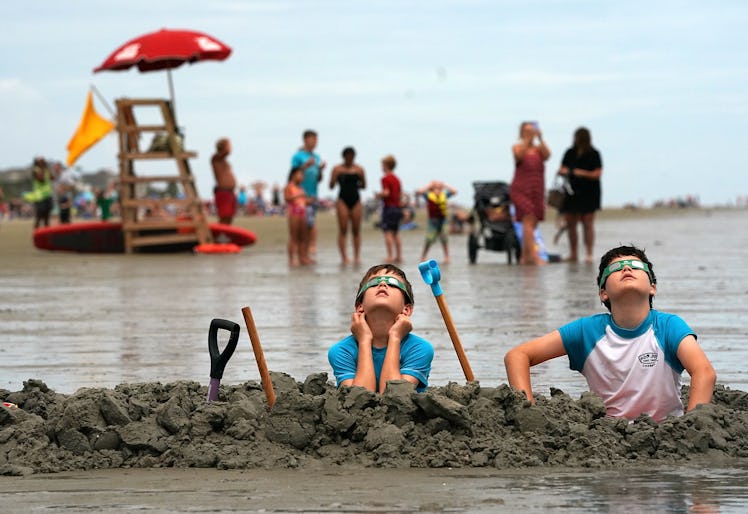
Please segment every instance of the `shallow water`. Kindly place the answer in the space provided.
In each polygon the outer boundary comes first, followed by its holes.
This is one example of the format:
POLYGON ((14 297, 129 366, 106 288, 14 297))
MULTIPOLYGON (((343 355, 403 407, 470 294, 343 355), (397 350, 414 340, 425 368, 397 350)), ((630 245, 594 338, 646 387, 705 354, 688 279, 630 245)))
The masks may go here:
POLYGON ((563 512, 595 513, 604 512, 633 514, 658 512, 697 513, 743 513, 748 505, 748 475, 745 469, 728 468, 706 469, 685 468, 629 469, 625 472, 554 469, 504 471, 487 469, 334 469, 321 470, 249 470, 243 471, 180 469, 112 470, 74 472, 18 478, 0 477, 0 484, 4 492, 3 511, 9 514, 55 509, 67 512, 115 511, 182 512, 391 512, 526 512, 530 513, 563 512))
MULTIPOLYGON (((374 234, 364 240, 365 267, 340 266, 334 245, 321 246, 315 269, 288 269, 281 244, 252 247, 237 255, 84 255, 35 251, 29 254, 26 274, 0 273, 0 320, 3 342, 0 346, 0 387, 17 391, 27 378, 40 378, 58 392, 71 393, 81 387, 112 387, 123 382, 194 380, 208 382, 207 332, 212 317, 236 321, 242 328, 238 349, 224 373, 224 384, 260 378, 240 309, 250 305, 269 369, 285 372, 302 381, 308 374, 330 370, 325 354, 330 345, 347 334, 356 286, 365 268, 383 255, 382 237, 374 234)), ((699 340, 718 372, 718 383, 748 391, 746 336, 748 332, 748 314, 743 301, 748 290, 748 277, 744 272, 748 234, 736 228, 748 223, 748 211, 681 211, 665 216, 597 221, 597 247, 600 251, 630 241, 647 250, 659 282, 655 308, 680 314, 699 335, 699 340)), ((441 266, 444 295, 475 376, 483 385, 494 386, 506 381, 502 356, 511 346, 554 329, 572 319, 604 310, 595 293, 596 264, 557 264, 530 269, 506 265, 506 254, 480 250, 477 265, 468 265, 465 236, 451 236, 452 264, 441 266)), ((416 272, 423 232, 404 232, 405 268, 415 291, 414 331, 432 341, 436 350, 430 383, 464 382, 464 377, 433 295, 416 272)), ((551 385, 577 396, 587 388, 582 376, 569 370, 567 359, 558 359, 533 368, 533 389, 546 395, 551 385)), ((563 254, 566 250, 563 243, 549 251, 563 254)), ((546 239, 551 240, 552 226, 545 224, 546 239)), ((441 259, 441 249, 435 249, 430 256, 441 259)))

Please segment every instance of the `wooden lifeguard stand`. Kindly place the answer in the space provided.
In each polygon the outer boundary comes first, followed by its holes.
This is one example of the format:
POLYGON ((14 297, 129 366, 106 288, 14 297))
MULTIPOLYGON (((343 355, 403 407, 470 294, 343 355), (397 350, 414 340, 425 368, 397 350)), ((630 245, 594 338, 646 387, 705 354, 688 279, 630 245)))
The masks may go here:
POLYGON ((213 242, 205 207, 200 200, 188 160, 197 156, 195 152, 185 151, 178 133, 171 104, 166 99, 132 99, 124 98, 116 100, 117 112, 117 128, 119 135, 119 186, 125 249, 129 254, 139 247, 195 242, 195 245, 213 242), (175 160, 178 175, 136 175, 136 160, 175 160), (148 189, 138 185, 156 182, 181 185, 184 198, 147 198, 148 189), (134 112, 136 108, 154 108, 160 111, 164 124, 138 124, 134 112), (141 133, 163 133, 167 142, 164 148, 143 150, 140 146, 141 133), (167 211, 170 206, 186 209, 186 216, 157 218, 148 215, 149 210, 167 211))

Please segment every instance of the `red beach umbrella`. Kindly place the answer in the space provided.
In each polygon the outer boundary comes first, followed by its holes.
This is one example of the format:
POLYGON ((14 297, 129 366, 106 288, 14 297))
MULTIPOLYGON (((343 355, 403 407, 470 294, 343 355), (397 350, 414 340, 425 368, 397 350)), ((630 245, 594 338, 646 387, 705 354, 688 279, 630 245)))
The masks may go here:
POLYGON ((162 70, 167 69, 172 104, 174 104, 174 92, 171 74, 171 69, 178 67, 185 63, 193 63, 204 60, 215 60, 222 61, 229 57, 232 51, 230 47, 213 37, 201 32, 186 30, 160 29, 162 30, 142 35, 127 42, 118 48, 100 65, 93 70, 94 72, 127 70, 135 65, 142 72, 162 70))

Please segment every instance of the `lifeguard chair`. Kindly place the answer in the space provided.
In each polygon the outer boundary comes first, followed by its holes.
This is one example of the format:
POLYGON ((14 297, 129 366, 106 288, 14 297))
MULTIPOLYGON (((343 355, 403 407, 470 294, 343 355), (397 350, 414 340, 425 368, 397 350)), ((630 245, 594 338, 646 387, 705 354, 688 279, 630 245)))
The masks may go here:
POLYGON ((213 243, 213 238, 208 224, 207 211, 200 199, 189 164, 189 159, 197 156, 196 152, 185 151, 176 126, 171 103, 164 99, 133 99, 123 98, 117 100, 117 129, 119 136, 119 189, 125 252, 131 253, 138 247, 195 243, 195 245, 213 243), (174 160, 177 170, 175 175, 136 174, 136 161, 174 160), (135 109, 141 110, 150 109, 152 118, 155 110, 160 112, 162 123, 148 124, 137 124, 135 109), (166 183, 168 190, 182 192, 182 196, 175 194, 149 198, 149 186, 154 183, 166 183), (148 149, 140 148, 140 136, 144 133, 158 134, 163 144, 157 145, 151 143, 148 149), (174 209, 181 209, 182 215, 177 215, 174 209), (162 212, 168 214, 164 216, 153 215, 162 212))

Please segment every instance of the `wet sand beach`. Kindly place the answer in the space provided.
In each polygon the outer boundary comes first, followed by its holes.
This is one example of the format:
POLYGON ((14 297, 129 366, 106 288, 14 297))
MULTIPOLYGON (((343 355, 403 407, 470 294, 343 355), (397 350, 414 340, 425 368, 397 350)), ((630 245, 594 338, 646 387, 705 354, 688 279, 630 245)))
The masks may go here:
MULTIPOLYGON (((561 359, 533 368, 533 386, 542 399, 531 409, 506 388, 502 359, 508 347, 556 328, 570 319, 602 310, 595 293, 596 264, 556 264, 534 270, 506 265, 506 255, 480 250, 477 265, 467 264, 465 235, 451 236, 452 264, 442 267, 444 293, 478 383, 466 385, 435 301, 415 270, 423 239, 422 229, 403 233, 406 261, 403 266, 415 288, 414 331, 432 341, 436 349, 429 394, 413 396, 395 388, 383 396, 338 393, 329 383, 326 349, 347 333, 355 286, 364 270, 385 254, 381 234, 368 226, 364 234, 364 263, 360 268, 339 266, 332 215, 323 215, 317 266, 310 269, 287 269, 284 219, 241 218, 238 223, 258 232, 259 243, 237 255, 82 255, 35 251, 30 242, 30 226, 23 221, 0 224, 1 303, 0 392, 26 408, 0 419, 0 466, 4 473, 27 476, 0 480, 5 490, 19 490, 9 501, 19 509, 26 501, 83 509, 88 499, 100 507, 124 508, 118 493, 163 512, 175 507, 167 499, 181 497, 183 507, 190 505, 174 480, 190 491, 247 481, 268 484, 269 490, 231 485, 220 510, 393 511, 490 511, 497 506, 538 506, 538 512, 573 505, 574 487, 593 490, 577 507, 583 511, 614 503, 617 493, 598 485, 582 467, 593 467, 614 481, 653 473, 652 466, 665 466, 674 476, 658 471, 667 502, 700 502, 671 486, 679 481, 700 480, 718 508, 745 502, 746 412, 746 311, 739 300, 748 290, 748 279, 740 272, 748 237, 733 229, 748 221, 746 210, 671 210, 605 213, 598 219, 598 251, 629 241, 646 248, 659 280, 656 308, 684 316, 717 370, 719 389, 714 404, 656 427, 646 420, 620 425, 602 418, 599 404, 587 395, 584 380, 561 359), (204 404, 209 368, 206 339, 211 318, 236 320, 242 327, 239 348, 226 368, 220 403, 204 404), (239 309, 250 305, 280 397, 275 409, 267 413, 256 367, 239 309), (143 485, 155 470, 131 470, 158 466, 238 468, 244 471, 170 470, 162 481, 163 504, 143 485), (351 487, 364 479, 397 492, 385 499, 358 496, 351 487), (535 483, 559 485, 557 504, 547 495, 527 495, 535 483), (79 496, 55 492, 78 480, 92 484, 79 496), (414 483, 423 496, 391 485, 393 475, 414 483), (735 487, 728 493, 717 487, 721 473, 733 474, 735 487), (484 488, 487 480, 496 484, 498 494, 468 494, 484 488), (307 490, 339 489, 342 500, 307 490), (64 471, 40 480, 41 471, 64 471), (49 491, 45 497, 31 499, 34 491, 49 491), (122 468, 81 473, 79 469, 122 468), (622 476, 610 469, 629 468, 622 476)), ((545 239, 552 239, 552 226, 544 224, 545 239)), ((549 251, 563 253, 566 248, 549 245, 549 251)))

